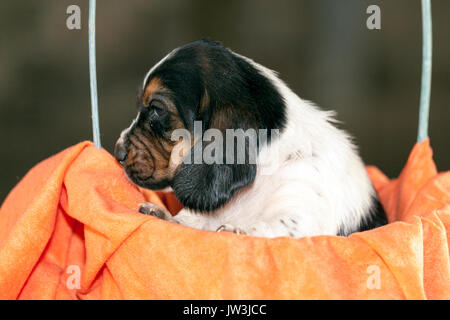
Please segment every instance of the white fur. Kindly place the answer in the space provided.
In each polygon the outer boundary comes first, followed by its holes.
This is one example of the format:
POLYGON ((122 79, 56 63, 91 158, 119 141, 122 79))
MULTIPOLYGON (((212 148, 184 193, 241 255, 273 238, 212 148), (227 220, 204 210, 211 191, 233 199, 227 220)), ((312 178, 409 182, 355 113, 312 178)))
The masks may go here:
POLYGON ((287 126, 278 139, 262 150, 258 156, 258 164, 269 163, 276 166, 271 174, 265 174, 259 166, 254 183, 241 191, 228 203, 222 208, 209 214, 200 214, 184 208, 174 219, 181 224, 201 229, 215 231, 222 225, 228 225, 241 229, 250 235, 267 237, 288 236, 300 237, 318 235, 336 235, 341 227, 346 231, 354 230, 364 218, 368 216, 372 205, 374 191, 363 164, 347 134, 333 125, 333 113, 320 110, 311 103, 301 99, 293 92, 270 70, 241 55, 272 82, 285 100, 287 108, 287 126))

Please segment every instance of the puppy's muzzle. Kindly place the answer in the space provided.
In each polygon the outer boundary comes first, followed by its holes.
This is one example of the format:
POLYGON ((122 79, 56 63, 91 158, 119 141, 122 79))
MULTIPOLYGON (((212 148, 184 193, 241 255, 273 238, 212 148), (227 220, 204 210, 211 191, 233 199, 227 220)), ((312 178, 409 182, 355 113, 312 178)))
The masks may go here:
POLYGON ((124 164, 127 159, 127 150, 124 143, 119 140, 119 141, 116 142, 114 150, 114 155, 117 161, 122 165, 124 164))

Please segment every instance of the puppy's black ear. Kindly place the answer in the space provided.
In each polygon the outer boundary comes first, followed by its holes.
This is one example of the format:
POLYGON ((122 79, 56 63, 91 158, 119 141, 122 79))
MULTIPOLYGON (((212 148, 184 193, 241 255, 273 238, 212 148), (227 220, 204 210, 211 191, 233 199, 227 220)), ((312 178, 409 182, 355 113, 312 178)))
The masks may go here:
POLYGON ((189 163, 184 162, 178 169, 172 183, 172 187, 177 198, 185 207, 202 212, 209 212, 217 209, 224 205, 235 195, 237 191, 253 183, 257 169, 256 163, 257 141, 250 136, 245 136, 240 141, 234 135, 232 139, 227 138, 227 129, 241 129, 241 134, 248 129, 257 127, 255 117, 245 106, 231 105, 221 106, 214 97, 205 91, 201 100, 198 117, 202 122, 201 128, 204 138, 206 129, 215 129, 217 134, 219 131, 222 137, 221 152, 212 151, 215 162, 205 161, 204 157, 208 154, 208 150, 212 143, 217 143, 216 138, 210 142, 202 141, 200 148, 198 141, 189 154, 189 163), (201 161, 198 161, 198 154, 202 154, 201 161))
POLYGON ((197 211, 206 212, 215 210, 219 208, 229 201, 238 190, 251 184, 254 180, 256 173, 256 164, 235 164, 231 165, 227 164, 182 164, 177 174, 174 179, 172 187, 179 201, 186 207, 197 211))

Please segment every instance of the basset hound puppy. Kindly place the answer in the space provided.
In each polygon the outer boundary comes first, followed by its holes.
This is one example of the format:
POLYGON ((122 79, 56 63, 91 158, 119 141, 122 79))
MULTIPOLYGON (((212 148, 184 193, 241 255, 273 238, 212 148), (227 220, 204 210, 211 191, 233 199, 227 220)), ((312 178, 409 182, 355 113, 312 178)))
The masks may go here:
POLYGON ((334 112, 321 110, 313 104, 300 98, 271 70, 211 40, 199 40, 175 49, 149 70, 144 79, 138 99, 138 115, 129 127, 122 132, 115 146, 115 156, 132 182, 141 187, 156 190, 170 188, 184 207, 174 218, 162 208, 150 203, 143 204, 140 211, 184 225, 205 230, 234 232, 255 236, 271 237, 286 236, 299 237, 319 235, 344 235, 376 227, 386 223, 386 217, 379 204, 363 163, 349 135, 335 126, 334 112))

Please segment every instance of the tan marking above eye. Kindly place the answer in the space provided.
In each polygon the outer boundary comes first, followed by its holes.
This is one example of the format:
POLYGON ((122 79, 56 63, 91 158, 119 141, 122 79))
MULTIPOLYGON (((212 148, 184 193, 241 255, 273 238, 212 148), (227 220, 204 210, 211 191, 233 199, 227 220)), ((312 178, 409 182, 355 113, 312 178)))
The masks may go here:
POLYGON ((145 89, 142 99, 142 104, 147 107, 148 107, 151 100, 151 97, 159 90, 165 89, 164 88, 161 79, 157 77, 154 77, 148 84, 145 89))

